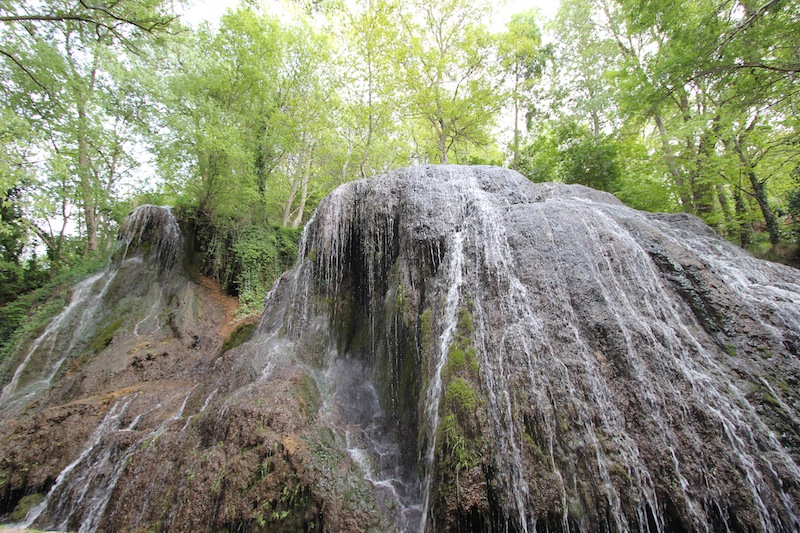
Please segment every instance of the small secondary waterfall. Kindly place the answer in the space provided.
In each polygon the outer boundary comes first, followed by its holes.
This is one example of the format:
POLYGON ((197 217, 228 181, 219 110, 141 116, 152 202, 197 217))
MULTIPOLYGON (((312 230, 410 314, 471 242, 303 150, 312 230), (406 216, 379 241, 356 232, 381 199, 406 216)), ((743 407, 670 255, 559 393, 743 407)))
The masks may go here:
POLYGON ((245 530, 591 532, 747 531, 786 532, 800 530, 800 272, 751 258, 691 216, 646 214, 627 208, 610 195, 578 186, 531 183, 513 171, 488 167, 437 166, 405 169, 341 186, 322 201, 304 231, 295 267, 276 282, 266 299, 263 316, 251 334, 212 339, 203 332, 221 330, 217 302, 182 273, 184 243, 177 223, 167 209, 148 207, 133 213, 121 232, 119 252, 107 270, 75 286, 68 306, 27 347, 0 400, 0 468, 9 512, 24 494, 39 492, 46 500, 27 515, 35 525, 81 530, 245 530), (53 431, 73 432, 75 441, 68 448, 48 444, 53 431))
MULTIPOLYGON (((146 205, 135 208, 119 232, 118 251, 110 265, 98 273, 80 282, 73 288, 68 305, 49 322, 42 333, 31 343, 9 382, 0 393, 0 414, 8 414, 22 407, 48 388, 66 360, 89 350, 92 337, 98 334, 97 328, 112 308, 106 302, 110 288, 128 282, 119 278, 121 270, 124 278, 130 275, 128 269, 142 264, 142 254, 131 254, 135 250, 139 250, 144 238, 152 248, 159 271, 170 269, 181 262, 183 242, 177 222, 169 208, 146 205)), ((148 312, 136 325, 135 334, 145 333, 161 327, 156 314, 164 306, 163 287, 158 285, 159 296, 153 299, 148 312)))
POLYGON ((48 324, 42 334, 32 342, 20 364, 15 371, 11 380, 0 392, 0 413, 9 412, 48 387, 64 361, 83 337, 95 314, 109 283, 114 278, 106 272, 101 272, 84 280, 75 286, 69 305, 48 324))
POLYGON ((423 512, 421 518, 420 530, 424 530, 429 504, 433 470, 436 452, 436 442, 440 419, 439 413, 442 395, 442 372, 448 360, 448 354, 457 325, 458 311, 463 280, 463 244, 464 234, 460 231, 453 236, 452 241, 448 247, 451 251, 448 268, 449 286, 443 317, 444 329, 439 339, 439 347, 432 381, 428 391, 425 409, 426 415, 426 435, 429 442, 428 448, 425 452, 425 459, 426 475, 424 480, 423 505, 423 512))

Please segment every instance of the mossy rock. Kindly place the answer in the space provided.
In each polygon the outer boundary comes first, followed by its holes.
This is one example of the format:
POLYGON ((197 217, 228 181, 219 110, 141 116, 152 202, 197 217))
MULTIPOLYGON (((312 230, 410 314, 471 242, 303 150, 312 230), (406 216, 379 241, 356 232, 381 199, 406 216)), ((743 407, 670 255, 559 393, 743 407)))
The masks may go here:
POLYGON ((112 322, 107 326, 90 341, 89 346, 91 351, 96 354, 102 351, 110 345, 116 332, 117 332, 124 322, 124 318, 118 318, 112 322))
POLYGON ((254 331, 257 326, 257 322, 248 322, 238 325, 225 341, 221 349, 222 354, 239 346, 251 338, 254 331))
POLYGON ((11 522, 19 523, 24 521, 30 509, 43 502, 45 498, 44 494, 35 493, 23 497, 17 504, 13 511, 9 516, 11 522))
POLYGON ((447 385, 445 393, 445 397, 448 405, 454 412, 466 414, 474 412, 477 408, 478 404, 478 398, 477 394, 468 381, 462 378, 457 378, 447 385))

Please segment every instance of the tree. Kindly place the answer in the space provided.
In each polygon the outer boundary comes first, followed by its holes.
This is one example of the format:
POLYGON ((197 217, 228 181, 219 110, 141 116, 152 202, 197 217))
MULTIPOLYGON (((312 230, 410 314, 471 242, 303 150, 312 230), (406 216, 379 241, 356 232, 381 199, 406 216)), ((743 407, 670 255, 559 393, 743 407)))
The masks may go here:
POLYGON ((557 38, 550 76, 558 81, 552 86, 555 117, 568 116, 588 125, 594 137, 599 137, 605 129, 616 129, 620 123, 618 106, 614 98, 614 88, 608 76, 619 69, 618 48, 605 30, 599 26, 598 7, 595 2, 579 0, 563 0, 553 23, 553 29, 557 38))
POLYGON ((510 80, 511 87, 510 94, 512 105, 514 127, 512 145, 512 169, 519 170, 520 164, 520 151, 522 134, 520 129, 521 111, 526 110, 526 124, 530 123, 532 116, 532 100, 534 88, 543 71, 543 65, 547 52, 541 49, 541 33, 538 25, 536 11, 514 14, 507 26, 507 32, 501 35, 499 41, 499 56, 502 68, 510 80))
POLYGON ((360 0, 346 17, 346 23, 339 49, 341 58, 338 67, 343 73, 344 82, 341 88, 340 112, 336 116, 347 149, 341 162, 341 174, 343 181, 351 176, 351 162, 357 163, 357 175, 363 178, 409 162, 409 148, 403 140, 405 136, 402 117, 398 111, 402 105, 398 92, 398 81, 402 75, 397 63, 398 45, 402 40, 402 19, 401 4, 390 0, 360 0))
POLYGON ((205 26, 194 36, 188 35, 177 56, 164 96, 164 122, 157 127, 164 133, 155 145, 162 171, 168 178, 169 186, 184 196, 188 202, 215 216, 227 216, 250 222, 270 222, 296 227, 303 222, 316 187, 333 177, 320 171, 327 159, 335 159, 339 144, 330 140, 336 131, 329 119, 339 106, 334 81, 329 71, 329 39, 301 19, 289 24, 244 5, 224 14, 218 31, 205 26))
POLYGON ((567 80, 562 109, 555 109, 556 117, 573 117, 590 127, 596 138, 612 135, 617 146, 641 147, 652 152, 651 163, 635 166, 647 188, 638 187, 632 177, 623 175, 618 194, 641 205, 660 205, 643 197, 646 191, 663 191, 678 201, 681 209, 701 216, 720 231, 739 234, 741 242, 747 240, 745 226, 759 213, 774 245, 782 236, 775 206, 779 199, 769 191, 786 189, 791 168, 792 151, 796 110, 788 104, 796 93, 795 65, 798 37, 797 2, 716 2, 697 0, 677 4, 654 0, 592 0, 588 2, 564 1, 555 22, 559 40, 556 64, 567 80), (670 179, 666 189, 658 172, 670 179))
POLYGON ((411 4, 415 10, 404 14, 403 23, 407 45, 399 50, 404 73, 401 93, 409 118, 418 122, 422 127, 414 132, 414 142, 417 146, 417 157, 423 160, 438 159, 439 163, 448 164, 452 155, 457 162, 467 162, 470 148, 490 145, 494 140, 491 131, 496 115, 502 104, 500 81, 493 58, 494 42, 483 22, 491 12, 487 3, 464 0, 443 0, 435 2, 417 0, 411 4))
POLYGON ((0 37, 0 54, 8 60, 0 66, 3 72, 2 98, 4 103, 30 122, 33 128, 43 133, 37 152, 45 156, 39 170, 54 173, 39 178, 63 185, 59 187, 36 187, 65 195, 40 203, 39 208, 49 204, 51 209, 28 209, 23 211, 35 218, 30 223, 47 245, 51 256, 60 256, 62 237, 73 205, 79 205, 82 212, 80 227, 85 237, 85 253, 93 254, 98 251, 111 208, 111 195, 124 172, 122 161, 134 142, 130 129, 135 117, 130 105, 119 105, 132 99, 121 90, 114 74, 124 70, 128 55, 141 52, 144 47, 168 28, 174 17, 163 10, 164 1, 132 0, 97 4, 82 2, 20 2, 0 7, 0 22, 7 28, 0 37), (53 217, 60 217, 62 230, 56 233, 44 229, 53 221, 53 217), (65 182, 64 173, 71 175, 65 182))
MULTIPOLYGON (((0 3, 0 23, 11 29, 11 33, 18 39, 32 37, 42 33, 46 33, 52 28, 70 26, 99 36, 104 35, 108 39, 119 43, 131 50, 136 50, 142 36, 155 36, 169 29, 176 19, 175 15, 165 9, 168 3, 163 0, 116 0, 99 4, 91 3, 84 0, 72 1, 59 0, 43 2, 21 1, 0 3)), ((14 48, 6 42, 0 45, 0 53, 24 73, 45 92, 50 91, 46 79, 42 79, 28 67, 24 58, 19 56, 14 48)))

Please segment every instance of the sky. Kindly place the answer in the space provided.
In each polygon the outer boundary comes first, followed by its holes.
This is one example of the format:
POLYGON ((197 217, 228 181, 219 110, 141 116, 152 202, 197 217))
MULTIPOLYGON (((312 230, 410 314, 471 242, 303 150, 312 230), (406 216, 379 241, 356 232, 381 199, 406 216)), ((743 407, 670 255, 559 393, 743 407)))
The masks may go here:
MULTIPOLYGON (((559 5, 559 0, 507 0, 499 10, 500 14, 498 19, 489 24, 490 28, 495 31, 502 31, 512 14, 535 8, 540 10, 544 20, 552 19, 559 5)), ((183 15, 184 21, 194 26, 199 25, 202 21, 216 22, 227 8, 237 4, 239 0, 196 0, 193 4, 187 7, 183 15)))

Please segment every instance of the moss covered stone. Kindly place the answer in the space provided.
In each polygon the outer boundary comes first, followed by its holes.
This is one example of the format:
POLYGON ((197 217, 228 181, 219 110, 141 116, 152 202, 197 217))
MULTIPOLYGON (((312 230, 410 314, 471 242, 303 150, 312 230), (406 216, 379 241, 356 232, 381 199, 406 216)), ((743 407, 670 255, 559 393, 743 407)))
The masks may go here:
POLYGON ((109 324, 91 340, 89 345, 92 352, 96 354, 108 347, 111 343, 115 334, 123 324, 124 320, 123 318, 118 318, 109 324))
POLYGON ((455 412, 464 414, 474 412, 478 405, 478 397, 471 384, 463 378, 458 378, 448 383, 445 394, 448 406, 455 412))
POLYGON ((257 322, 250 322, 241 324, 235 328, 225 341, 220 352, 224 353, 239 346, 250 338, 257 325, 257 322))
POLYGON ((24 521, 30 509, 43 502, 45 498, 44 494, 35 493, 23 497, 17 504, 13 511, 9 516, 10 521, 19 523, 24 521))

